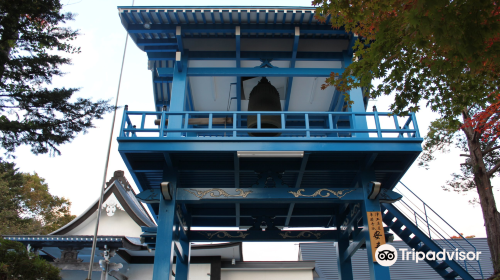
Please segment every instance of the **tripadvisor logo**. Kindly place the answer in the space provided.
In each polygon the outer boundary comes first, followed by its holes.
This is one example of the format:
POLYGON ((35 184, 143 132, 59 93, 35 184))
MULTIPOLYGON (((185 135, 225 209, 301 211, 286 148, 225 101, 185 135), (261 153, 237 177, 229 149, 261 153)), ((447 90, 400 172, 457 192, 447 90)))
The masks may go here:
POLYGON ((395 248, 391 245, 387 244, 382 244, 384 245, 379 246, 376 251, 375 254, 376 260, 380 265, 385 266, 392 266, 397 260, 398 253, 397 252, 395 248))
MULTIPOLYGON (((471 252, 459 251, 457 249, 449 251, 445 249, 439 252, 429 251, 427 253, 418 251, 405 249, 399 249, 401 256, 401 260, 406 261, 414 261, 417 263, 421 261, 449 260, 462 261, 466 260, 475 261, 479 260, 479 255, 483 252, 479 252, 469 251, 471 252)), ((398 254, 397 250, 393 246, 388 244, 385 244, 378 247, 375 253, 376 260, 380 265, 385 266, 392 266, 396 262, 398 258, 398 254)))

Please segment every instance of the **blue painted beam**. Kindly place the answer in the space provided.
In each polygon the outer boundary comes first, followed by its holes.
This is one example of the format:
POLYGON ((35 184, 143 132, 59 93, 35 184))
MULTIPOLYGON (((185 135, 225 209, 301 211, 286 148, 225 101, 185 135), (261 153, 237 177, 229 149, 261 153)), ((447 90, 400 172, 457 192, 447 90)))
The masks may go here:
MULTIPOLYGON (((270 203, 294 203, 292 202, 300 203, 326 201, 324 202, 351 202, 363 200, 363 191, 359 188, 355 189, 339 188, 312 188, 292 190, 288 188, 275 188, 271 189, 263 188, 199 188, 195 189, 189 188, 178 188, 177 193, 177 200, 182 203, 270 203)), ((379 196, 383 202, 395 202, 403 197, 399 194, 390 190, 382 189, 379 196)), ((137 198, 142 201, 143 195, 139 194, 137 198)), ((151 196, 150 192, 144 195, 151 196)))
MULTIPOLYGON (((293 46, 292 51, 292 56, 290 62, 290 68, 295 68, 295 64, 297 56, 298 47, 300 34, 300 29, 299 27, 295 27, 295 33, 293 46)), ((288 79, 286 91, 285 100, 284 111, 288 111, 291 96, 291 92, 293 83, 293 77, 289 77, 288 79)))
MULTIPOLYGON (((240 53, 240 59, 251 60, 255 60, 270 59, 275 60, 290 61, 292 57, 292 52, 274 52, 252 51, 244 51, 240 53)), ((190 52, 190 60, 236 60, 236 51, 196 51, 194 52, 190 52)), ((343 61, 344 59, 342 53, 336 52, 297 52, 296 61, 308 61, 312 60, 333 61, 343 61)), ((149 60, 175 60, 175 54, 164 52, 148 52, 147 53, 149 60)))
MULTIPOLYGON (((269 25, 261 24, 241 24, 241 33, 267 33, 290 34, 294 34, 295 28, 296 25, 290 24, 269 25)), ((235 26, 228 24, 184 24, 176 26, 182 26, 182 33, 224 33, 235 34, 235 26)), ((167 24, 152 24, 149 29, 145 28, 142 24, 129 24, 127 31, 132 34, 137 33, 175 33, 176 30, 175 25, 167 24)), ((329 26, 325 25, 301 25, 301 33, 305 35, 308 34, 322 34, 345 35, 349 34, 343 30, 339 30, 333 29, 329 26)))
POLYGON ((263 231, 259 230, 253 231, 191 231, 188 233, 189 237, 192 242, 234 242, 238 241, 249 242, 257 242, 261 241, 276 242, 290 242, 313 241, 331 242, 336 241, 336 230, 288 230, 284 231, 276 230, 269 230, 263 231))
POLYGON ((178 48, 177 46, 166 46, 160 45, 162 46, 147 46, 143 47, 143 50, 146 52, 176 52, 178 48))
MULTIPOLYGON (((332 72, 342 74, 343 69, 332 68, 328 69, 322 68, 296 68, 292 69, 288 68, 187 68, 187 76, 237 76, 235 77, 249 76, 284 77, 329 77, 332 72)), ((158 77, 172 77, 174 73, 173 68, 157 68, 158 77)))
MULTIPOLYGON (((264 241, 273 242, 291 242, 310 241, 335 242, 337 231, 335 230, 268 230, 264 231, 260 230, 234 231, 225 230, 215 231, 206 231, 192 230, 187 233, 188 237, 191 242, 234 242, 238 241, 249 242, 260 242, 264 241)), ((141 235, 146 244, 156 244, 157 242, 155 233, 151 234, 145 234, 141 235)))
POLYGON ((242 137, 235 140, 229 137, 225 138, 221 137, 207 137, 197 138, 193 137, 188 140, 184 137, 156 137, 146 138, 118 137, 119 147, 119 151, 135 153, 147 151, 152 152, 156 151, 160 152, 169 151, 218 151, 216 152, 228 151, 232 152, 241 150, 243 140, 245 150, 252 151, 305 151, 345 151, 368 152, 391 152, 400 151, 420 153, 422 151, 421 144, 423 139, 398 139, 398 142, 393 139, 355 139, 331 138, 325 141, 325 139, 313 138, 306 140, 293 137, 289 141, 285 141, 276 137, 242 137), (268 141, 264 150, 262 147, 262 141, 268 141))
POLYGON ((166 77, 162 78, 158 77, 154 77, 153 79, 153 83, 172 83, 173 79, 172 77, 166 77))
MULTIPOLYGON (((248 202, 274 203, 277 201, 284 203, 290 202, 295 202, 299 203, 324 201, 328 202, 341 201, 357 201, 363 199, 363 191, 359 188, 354 189, 338 188, 316 188, 298 189, 294 191, 287 188, 276 188, 272 189, 258 188, 200 188, 196 189, 188 188, 177 188, 177 201, 180 203, 229 203, 248 202)), ((159 203, 162 195, 160 189, 148 189, 137 194, 136 197, 139 201, 146 203, 159 203)), ((383 188, 381 196, 385 198, 381 200, 384 202, 388 201, 393 202, 403 197, 400 194, 383 188)))

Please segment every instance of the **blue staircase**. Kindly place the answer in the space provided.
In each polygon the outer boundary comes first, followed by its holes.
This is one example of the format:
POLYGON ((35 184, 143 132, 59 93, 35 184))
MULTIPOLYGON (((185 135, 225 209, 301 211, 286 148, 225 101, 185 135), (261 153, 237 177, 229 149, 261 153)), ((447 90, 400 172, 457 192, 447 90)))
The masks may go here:
MULTIPOLYGON (((403 199, 393 204, 382 203, 383 222, 411 248, 418 252, 422 252, 426 253, 429 251, 439 252, 445 250, 448 252, 477 252, 476 248, 408 188, 404 184, 400 182, 404 189, 398 191, 404 194, 403 199), (422 207, 418 206, 421 202, 422 207), (460 242, 457 240, 466 240, 460 242), (453 235, 455 239, 451 238, 453 235)), ((443 261, 425 261, 444 279, 455 279, 458 277, 465 280, 484 279, 479 261, 473 260, 455 261, 447 258, 443 261)))

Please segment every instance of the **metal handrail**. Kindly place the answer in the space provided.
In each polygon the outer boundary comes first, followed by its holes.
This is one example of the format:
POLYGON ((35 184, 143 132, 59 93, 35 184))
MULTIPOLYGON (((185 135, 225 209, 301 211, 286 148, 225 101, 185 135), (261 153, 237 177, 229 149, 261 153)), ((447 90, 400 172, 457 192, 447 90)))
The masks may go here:
POLYGON ((187 137, 204 137, 210 136, 225 137, 249 137, 244 133, 282 133, 281 137, 292 137, 296 136, 308 138, 323 137, 338 137, 340 133, 345 133, 344 137, 375 138, 421 138, 418 129, 414 113, 409 115, 403 128, 399 127, 397 117, 391 113, 371 112, 271 112, 242 111, 232 112, 206 112, 198 111, 176 112, 138 111, 132 112, 125 109, 121 128, 120 137, 140 137, 137 133, 158 133, 158 137, 169 137, 169 132, 176 136, 187 137), (281 116, 281 128, 261 128, 260 119, 265 115, 281 116), (256 114, 258 122, 257 128, 251 128, 241 127, 241 120, 256 114), (369 116, 375 119, 375 128, 356 126, 360 121, 355 119, 369 116), (380 116, 393 117, 395 129, 381 129, 380 116), (159 125, 154 128, 145 128, 145 120, 147 116, 159 117, 159 125), (214 117, 223 117, 233 119, 232 124, 213 124, 214 117), (204 125, 190 125, 188 120, 204 117, 209 121, 204 125), (342 119, 348 121, 349 125, 343 128, 338 128, 337 122, 342 119), (140 116, 140 124, 132 124, 131 116, 140 116), (387 137, 382 134, 389 133, 397 135, 396 137, 387 137), (369 137, 369 134, 376 135, 376 137, 369 137), (165 124, 171 118, 171 123, 165 124), (414 128, 409 128, 411 123, 414 128), (193 136, 192 133, 198 133, 193 136))
MULTIPOLYGON (((431 238, 431 231, 436 234, 433 236, 441 238, 435 238, 434 241, 441 241, 445 244, 448 244, 450 248, 466 251, 466 249, 454 239, 433 220, 427 215, 427 210, 431 211, 455 233, 468 243, 472 247, 475 252, 477 252, 476 247, 471 243, 460 233, 454 228, 445 220, 433 209, 412 191, 403 183, 400 181, 399 183, 405 187, 408 191, 422 203, 424 210, 421 209, 413 203, 411 199, 407 198, 409 197, 405 195, 403 200, 398 201, 403 204, 407 208, 411 215, 415 217, 415 223, 418 228, 418 219, 424 224, 423 226, 427 227, 428 233, 429 238, 431 238), (420 210, 425 217, 423 217, 412 208, 415 208, 407 204, 404 200, 409 202, 414 205, 420 210), (449 241, 453 240, 460 249, 458 248, 449 241), (447 238, 443 235, 446 235, 450 238, 447 238), (437 230, 436 227, 440 229, 441 231, 437 230), (431 221, 435 226, 430 223, 431 221)), ((467 272, 469 266, 478 273, 479 273, 484 280, 484 278, 479 259, 477 262, 479 270, 472 265, 467 263, 467 260, 464 260, 464 267, 467 272)), ((400 210, 404 215, 411 219, 410 217, 400 210)), ((441 247, 443 247, 443 244, 437 243, 441 247)))

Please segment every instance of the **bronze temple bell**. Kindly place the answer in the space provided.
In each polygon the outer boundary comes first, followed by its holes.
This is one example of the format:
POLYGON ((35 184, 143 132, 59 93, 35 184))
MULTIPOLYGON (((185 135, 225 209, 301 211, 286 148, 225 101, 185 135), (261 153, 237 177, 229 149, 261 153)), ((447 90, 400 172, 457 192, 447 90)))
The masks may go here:
MULTIPOLYGON (((249 100, 248 111, 282 111, 281 106, 279 93, 275 87, 269 82, 265 76, 259 82, 252 90, 249 96, 249 100)), ((281 128, 281 115, 261 115, 261 128, 281 128)), ((249 115, 247 119, 247 128, 257 128, 257 115, 249 115)), ((272 132, 270 133, 255 133, 249 132, 249 136, 262 137, 269 137, 280 136, 281 133, 272 132)))

